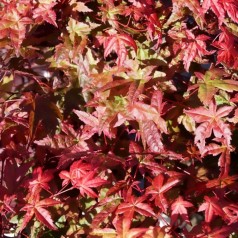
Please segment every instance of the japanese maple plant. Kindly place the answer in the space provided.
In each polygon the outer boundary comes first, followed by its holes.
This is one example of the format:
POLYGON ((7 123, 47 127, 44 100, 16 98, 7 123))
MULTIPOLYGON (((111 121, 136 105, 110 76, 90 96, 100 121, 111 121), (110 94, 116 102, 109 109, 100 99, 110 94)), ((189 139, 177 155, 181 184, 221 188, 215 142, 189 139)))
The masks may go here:
POLYGON ((238 221, 238 54, 238 0, 39 0, 0 0, 0 7, 0 233, 0 237, 38 237, 141 238, 205 237, 216 238, 237 237, 238 221))

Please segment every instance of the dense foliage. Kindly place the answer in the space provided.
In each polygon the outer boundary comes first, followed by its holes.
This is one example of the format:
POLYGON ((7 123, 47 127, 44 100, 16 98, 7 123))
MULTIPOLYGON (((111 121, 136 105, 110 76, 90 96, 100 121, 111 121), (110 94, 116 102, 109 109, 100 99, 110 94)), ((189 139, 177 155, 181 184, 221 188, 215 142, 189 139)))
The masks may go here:
POLYGON ((0 236, 37 237, 87 237, 120 238, 205 237, 216 238, 235 237, 238 224, 238 164, 237 157, 238 135, 237 125, 238 121, 238 0, 83 0, 0 0, 0 134, 1 138, 0 159, 0 236))

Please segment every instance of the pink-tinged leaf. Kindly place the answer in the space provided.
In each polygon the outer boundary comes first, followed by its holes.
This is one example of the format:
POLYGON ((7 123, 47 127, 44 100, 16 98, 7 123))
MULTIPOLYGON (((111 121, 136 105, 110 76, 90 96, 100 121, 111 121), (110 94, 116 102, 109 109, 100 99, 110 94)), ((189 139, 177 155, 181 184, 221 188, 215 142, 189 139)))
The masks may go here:
POLYGON ((31 202, 25 205, 25 206, 20 209, 23 211, 27 211, 24 217, 23 222, 20 227, 20 231, 24 229, 27 225, 33 216, 34 215, 35 215, 37 219, 50 229, 56 230, 57 228, 54 224, 49 212, 45 209, 42 207, 47 207, 61 204, 63 202, 60 202, 50 198, 42 199, 44 200, 39 201, 40 197, 38 193, 35 198, 30 201, 31 202))
MULTIPOLYGON (((34 214, 34 210, 30 209, 31 210, 27 210, 27 212, 24 216, 23 220, 19 228, 19 232, 20 232, 25 228, 32 218, 34 214)), ((24 208, 20 209, 23 210, 24 210, 24 208)))
POLYGON ((35 206, 35 208, 42 207, 47 207, 61 204, 63 202, 58 201, 54 199, 48 198, 41 200, 38 202, 37 203, 35 206))
POLYGON ((171 205, 172 214, 171 219, 171 224, 175 224, 178 219, 179 214, 180 215, 182 219, 182 221, 186 221, 188 224, 189 222, 187 211, 188 206, 189 207, 193 207, 193 204, 187 201, 183 200, 183 199, 180 195, 175 202, 171 205))
POLYGON ((220 204, 219 203, 217 198, 216 197, 212 197, 204 196, 205 202, 199 207, 198 212, 205 211, 205 221, 209 223, 210 222, 211 222, 215 214, 216 215, 220 215, 222 217, 224 216, 224 212, 223 211, 220 204))
POLYGON ((227 225, 221 228, 222 227, 220 227, 216 229, 211 231, 211 232, 207 234, 203 234, 207 237, 212 238, 224 238, 229 236, 230 234, 231 236, 231 232, 237 229, 236 228, 236 227, 227 226, 227 225))
POLYGON ((154 91, 154 92, 151 99, 151 107, 152 105, 155 109, 156 107, 156 109, 161 116, 162 112, 162 111, 164 107, 165 103, 162 102, 163 94, 161 91, 158 90, 154 91))
POLYGON ((62 186, 64 186, 68 185, 71 181, 70 173, 67 171, 61 171, 59 174, 59 176, 62 180, 63 178, 62 186))
POLYGON ((143 197, 137 198, 135 196, 131 195, 128 198, 127 196, 126 202, 123 203, 119 205, 117 210, 116 213, 119 214, 124 214, 126 215, 128 213, 132 214, 133 217, 134 212, 136 212, 142 215, 147 216, 156 216, 153 210, 147 203, 143 203, 143 201, 147 198, 143 197))
POLYGON ((108 190, 106 195, 109 196, 110 196, 118 192, 127 186, 127 182, 126 180, 122 180, 117 182, 115 182, 117 183, 112 186, 114 187, 112 187, 108 190))
POLYGON ((147 228, 134 228, 130 229, 126 234, 126 237, 131 238, 138 238, 142 237, 142 235, 146 232, 147 228))
POLYGON ((166 212, 168 207, 168 203, 166 198, 164 194, 165 193, 171 189, 181 181, 178 177, 174 177, 169 179, 165 184, 164 181, 164 175, 160 174, 154 178, 151 186, 147 188, 146 194, 149 195, 151 195, 153 200, 155 199, 155 204, 163 210, 163 212, 166 212))
POLYGON ((59 175, 60 178, 64 180, 62 184, 62 186, 69 184, 71 182, 73 185, 78 182, 79 179, 84 176, 91 170, 92 170, 92 166, 89 164, 85 163, 81 160, 74 162, 70 167, 70 172, 66 171, 61 171, 59 175))
POLYGON ((125 85, 131 83, 131 80, 128 80, 122 79, 120 80, 115 80, 106 84, 102 87, 98 89, 95 93, 97 93, 105 91, 116 87, 125 85))
POLYGON ((147 104, 139 102, 136 102, 128 106, 129 111, 132 116, 138 120, 145 120, 143 121, 150 120, 157 121, 157 119, 159 116, 159 115, 156 109, 153 107, 147 104))
POLYGON ((234 108, 233 106, 222 106, 224 107, 220 107, 217 111, 216 113, 216 117, 220 118, 228 116, 229 114, 234 108))
POLYGON ((172 178, 170 179, 161 187, 159 191, 160 193, 164 193, 168 191, 173 187, 178 184, 181 180, 178 178, 172 178))
POLYGON ((37 219, 38 220, 43 224, 49 228, 49 229, 53 230, 57 230, 57 228, 54 224, 50 214, 47 210, 41 207, 36 207, 34 210, 35 215, 37 219))
POLYGON ((146 142, 149 147, 150 151, 155 152, 159 152, 163 150, 163 144, 161 139, 161 135, 158 130, 158 129, 154 123, 153 121, 148 120, 146 121, 141 122, 141 135, 146 142))
POLYGON ((231 156, 230 154, 231 150, 229 148, 225 148, 223 152, 220 156, 218 161, 218 165, 220 168, 220 176, 227 176, 229 175, 230 167, 231 156))
POLYGON ((229 225, 233 223, 236 223, 238 220, 238 205, 236 204, 230 204, 226 206, 223 209, 224 212, 229 220, 229 225))
POLYGON ((183 59, 184 63, 184 67, 186 71, 189 71, 189 68, 191 63, 196 56, 197 54, 197 47, 195 42, 190 43, 186 48, 186 52, 185 50, 183 59))
POLYGON ((74 187, 79 189, 81 195, 83 196, 87 195, 94 198, 98 197, 97 194, 90 188, 96 188, 100 186, 104 185, 108 182, 107 181, 100 178, 101 177, 96 177, 95 179, 95 173, 96 172, 93 171, 89 172, 85 175, 79 179, 73 181, 73 185, 74 187))
POLYGON ((221 2, 228 15, 234 22, 238 23, 238 13, 237 15, 238 9, 238 2, 235 0, 221 0, 221 2))
POLYGON ((41 3, 37 8, 33 10, 33 18, 36 19, 36 22, 41 23, 44 21, 45 21, 57 27, 56 18, 56 13, 51 9, 57 4, 55 3, 45 4, 41 3))
POLYGON ((86 3, 81 2, 77 2, 73 4, 73 9, 74 11, 83 12, 91 12, 93 11, 84 4, 86 3))
POLYGON ((228 66, 233 68, 237 68, 238 66, 237 58, 238 56, 238 50, 237 46, 236 39, 233 34, 230 33, 226 28, 222 27, 221 28, 222 32, 219 37, 219 40, 214 42, 212 45, 219 49, 217 53, 217 64, 221 63, 225 63, 228 66))
POLYGON ((167 23, 165 24, 171 24, 169 23, 174 22, 183 17, 183 8, 186 7, 189 9, 190 9, 191 13, 192 13, 195 20, 200 27, 203 28, 204 22, 205 24, 204 14, 201 8, 198 0, 191 0, 183 2, 184 1, 178 0, 173 0, 173 8, 172 13, 167 23))
MULTIPOLYGON (((21 16, 21 14, 13 7, 11 7, 11 9, 7 11, 7 10, 0 11, 1 16, 0 25, 0 39, 2 39, 6 37, 9 37, 13 46, 16 48, 16 52, 18 55, 18 51, 22 43, 25 38, 26 32, 26 25, 27 25, 33 22, 30 18, 21 16)), ((9 2, 5 4, 8 6, 9 2)))
POLYGON ((207 145, 204 151, 203 152, 202 156, 206 156, 206 155, 210 154, 214 156, 216 156, 223 152, 224 152, 224 151, 227 147, 223 145, 222 146, 218 144, 212 143, 208 145, 207 145))
POLYGON ((167 128, 166 123, 162 117, 160 116, 160 112, 158 112, 156 108, 150 105, 144 103, 138 102, 136 102, 132 104, 129 104, 127 108, 128 110, 129 115, 137 120, 138 122, 143 121, 154 121, 154 122, 162 132, 167 133, 167 128))
POLYGON ((89 164, 85 163, 81 160, 75 162, 71 165, 70 170, 71 178, 74 179, 74 178, 76 179, 81 177, 85 175, 91 170, 92 170, 92 166, 89 164))
POLYGON ((73 110, 74 113, 78 116, 81 121, 82 121, 87 125, 91 126, 92 127, 96 127, 96 129, 99 125, 99 123, 98 119, 90 114, 83 111, 73 110))
POLYGON ((113 213, 114 213, 117 208, 118 205, 117 204, 110 201, 109 200, 106 204, 106 207, 103 208, 103 210, 96 214, 93 219, 92 223, 92 227, 99 227, 99 225, 103 222, 113 213))
POLYGON ((219 25, 222 25, 223 21, 224 23, 225 13, 224 8, 219 0, 204 0, 202 4, 202 8, 203 8, 205 13, 210 9, 212 10, 217 17, 219 22, 219 25))
POLYGON ((149 170, 154 174, 158 175, 160 173, 166 172, 167 170, 164 166, 159 164, 156 162, 151 161, 146 159, 144 159, 144 160, 140 162, 140 169, 144 170, 146 170, 144 169, 149 170))
POLYGON ((186 35, 188 39, 189 40, 181 43, 180 43, 183 50, 183 59, 185 70, 188 71, 191 63, 195 58, 201 58, 205 55, 210 55, 214 53, 216 51, 207 51, 206 49, 206 45, 205 41, 209 39, 209 37, 205 35, 201 35, 195 36, 190 30, 186 30, 186 35))
POLYGON ((143 148, 139 145, 133 141, 130 141, 129 148, 129 150, 130 154, 135 155, 133 154, 138 155, 142 154, 143 150, 143 148))
POLYGON ((126 216, 116 216, 114 220, 113 219, 113 224, 115 228, 115 229, 106 228, 100 229, 93 229, 91 235, 94 235, 102 237, 102 236, 106 238, 107 237, 116 238, 114 237, 121 238, 137 238, 144 237, 143 234, 149 229, 145 228, 134 228, 130 229, 131 224, 131 220, 126 216))
POLYGON ((238 179, 238 175, 233 175, 235 176, 227 176, 221 177, 211 180, 208 181, 206 185, 207 188, 220 188, 231 187, 232 185, 236 185, 238 179))
POLYGON ((45 171, 43 172, 41 167, 37 167, 33 172, 33 177, 29 182, 29 186, 30 192, 31 192, 33 196, 41 190, 42 188, 46 190, 47 191, 49 191, 50 187, 49 188, 49 183, 53 177, 53 171, 45 171))
POLYGON ((209 105, 209 108, 200 107, 195 109, 187 110, 183 111, 188 115, 191 116, 197 123, 201 123, 197 128, 195 131, 195 142, 198 146, 201 152, 205 149, 205 139, 210 137, 213 131, 214 134, 216 138, 224 138, 226 141, 226 146, 230 145, 231 139, 231 131, 228 124, 225 124, 222 118, 228 115, 233 109, 233 107, 229 106, 220 107, 217 111, 217 106, 211 101, 209 105))
POLYGON ((126 46, 130 46, 135 50, 133 51, 137 51, 137 46, 134 40, 129 35, 123 34, 113 34, 105 39, 103 43, 104 47, 104 57, 107 57, 113 50, 118 56, 116 63, 120 66, 124 64, 122 63, 126 60, 127 52, 126 46))
POLYGON ((113 238, 116 237, 117 234, 115 230, 111 228, 94 228, 96 229, 92 229, 92 232, 91 230, 90 235, 97 237, 109 237, 113 238))

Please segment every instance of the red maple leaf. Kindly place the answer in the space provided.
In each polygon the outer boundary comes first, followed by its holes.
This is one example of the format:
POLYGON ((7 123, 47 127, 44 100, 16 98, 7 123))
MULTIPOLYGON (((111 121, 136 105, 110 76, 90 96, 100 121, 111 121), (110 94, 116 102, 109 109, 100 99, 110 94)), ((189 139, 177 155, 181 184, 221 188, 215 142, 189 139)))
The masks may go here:
POLYGON ((45 21, 57 27, 56 18, 56 13, 51 9, 58 3, 51 2, 53 3, 47 4, 45 4, 41 3, 37 8, 33 10, 33 17, 36 21, 38 23, 43 23, 41 22, 45 21))
POLYGON ((14 7, 10 5, 5 11, 0 11, 1 18, 0 21, 0 39, 1 39, 9 37, 12 43, 12 44, 16 49, 18 51, 25 37, 26 33, 26 25, 27 25, 33 22, 30 18, 22 16, 14 7))
POLYGON ((223 210, 229 220, 229 224, 236 223, 237 223, 238 219, 238 205, 236 204, 230 204, 228 205, 223 208, 223 210))
POLYGON ((53 177, 52 171, 48 170, 43 172, 42 167, 37 167, 33 172, 33 177, 29 182, 29 188, 32 196, 34 196, 39 193, 42 188, 47 191, 49 191, 50 190, 49 183, 53 177))
POLYGON ((219 37, 219 40, 214 42, 213 43, 212 45, 219 49, 217 53, 217 64, 220 63, 224 63, 230 67, 232 67, 237 68, 238 66, 237 57, 238 59, 238 50, 237 43, 234 36, 223 27, 221 27, 222 31, 222 32, 219 37))
POLYGON ((202 9, 203 8, 205 13, 210 9, 214 12, 218 19, 219 23, 219 25, 222 25, 223 22, 225 17, 225 12, 223 6, 219 0, 204 0, 202 5, 202 9))
POLYGON ((82 160, 81 160, 74 162, 71 166, 69 172, 64 170, 65 171, 61 171, 59 175, 60 178, 63 179, 62 186, 68 185, 71 181, 72 185, 73 185, 77 183, 80 178, 84 176, 91 170, 92 170, 92 166, 90 164, 84 163, 83 164, 82 160))
POLYGON ((224 212, 221 207, 219 203, 217 202, 219 201, 218 198, 214 197, 210 197, 206 196, 204 197, 205 201, 205 202, 201 204, 198 210, 198 212, 205 211, 205 221, 209 223, 210 222, 212 221, 214 215, 220 215, 222 217, 224 216, 224 212))
POLYGON ((174 22, 183 17, 183 8, 187 7, 191 12, 192 13, 195 20, 200 27, 203 28, 204 22, 205 24, 204 14, 201 8, 199 1, 197 0, 182 1, 180 0, 173 0, 173 6, 172 13, 166 24, 171 24, 171 22, 174 22))
POLYGON ((195 142, 199 148, 201 152, 204 150, 205 146, 205 139, 210 137, 212 133, 213 132, 216 138, 225 138, 227 146, 228 145, 230 145, 231 139, 231 132, 228 124, 224 123, 225 122, 221 119, 226 116, 233 110, 233 106, 224 106, 217 109, 217 107, 212 100, 208 108, 202 107, 201 107, 194 109, 188 110, 184 110, 185 113, 194 119, 194 121, 201 124, 196 128, 195 133, 195 142))
POLYGON ((150 120, 146 121, 142 121, 140 124, 140 128, 142 140, 144 147, 146 147, 145 144, 147 144, 149 148, 150 151, 155 152, 161 152, 164 148, 161 137, 161 134, 158 129, 154 122, 150 120))
POLYGON ((93 171, 89 172, 85 175, 79 179, 76 180, 78 181, 73 181, 73 185, 74 187, 79 189, 81 195, 83 196, 88 195, 88 196, 93 198, 97 198, 98 196, 92 189, 92 188, 96 188, 103 185, 107 183, 107 181, 102 179, 99 177, 95 177, 95 173, 96 172, 93 171))
POLYGON ((126 214, 122 216, 115 216, 117 217, 113 220, 113 224, 116 229, 117 235, 118 238, 137 238, 142 237, 141 235, 148 229, 144 228, 130 228, 131 224, 131 218, 129 217, 126 214))
POLYGON ((115 212, 118 214, 124 214, 132 219, 134 212, 136 212, 144 216, 156 216, 153 210, 150 206, 149 204, 145 203, 142 202, 146 200, 146 196, 136 197, 130 193, 128 193, 126 198, 125 202, 121 203, 118 207, 117 211, 115 212))
POLYGON ((115 32, 113 32, 110 36, 102 37, 98 37, 99 40, 102 45, 103 42, 104 50, 104 57, 107 57, 113 50, 117 55, 118 56, 116 62, 118 66, 121 66, 126 59, 127 53, 128 55, 127 51, 126 46, 131 46, 136 52, 137 50, 137 46, 134 40, 129 35, 125 34, 118 34, 115 32))
POLYGON ((22 211, 26 211, 26 213, 24 216, 23 221, 19 228, 20 231, 22 231, 27 225, 34 215, 35 215, 36 219, 49 228, 49 229, 56 230, 57 228, 54 224, 51 216, 48 210, 45 209, 45 207, 47 207, 61 204, 61 202, 55 200, 50 198, 42 199, 44 200, 38 200, 40 199, 39 195, 38 195, 27 204, 23 207, 21 209, 22 211))
MULTIPOLYGON (((143 234, 149 229, 147 228, 131 228, 131 220, 125 215, 121 215, 123 216, 116 216, 113 221, 113 227, 114 225, 115 229, 109 228, 95 229, 89 234, 102 237, 108 237, 127 238, 137 238, 144 237, 143 234)), ((151 236, 145 236, 149 238, 151 236)))
POLYGON ((145 124, 150 123, 151 125, 150 121, 153 121, 161 132, 166 133, 167 133, 167 128, 165 120, 160 116, 163 114, 163 109, 165 105, 166 104, 162 102, 163 94, 158 90, 152 94, 151 103, 151 105, 146 104, 142 102, 133 102, 129 103, 127 108, 129 113, 128 112, 128 117, 134 119, 135 119, 139 122, 143 121, 145 124))
POLYGON ((218 161, 218 165, 220 166, 221 174, 220 172, 220 177, 228 176, 229 175, 230 167, 230 152, 232 151, 232 147, 228 145, 227 144, 226 140, 224 138, 218 139, 220 138, 215 138, 214 140, 221 143, 221 145, 215 143, 211 143, 205 147, 203 151, 202 152, 202 157, 203 157, 209 154, 216 156, 220 154, 218 161))
POLYGON ((174 177, 167 180, 167 182, 164 182, 165 178, 164 175, 160 174, 152 180, 152 184, 151 186, 147 188, 146 194, 148 195, 152 195, 152 199, 155 200, 155 205, 161 208, 163 212, 166 212, 168 207, 168 202, 165 196, 165 193, 180 182, 180 180, 178 177, 174 177))
POLYGON ((180 195, 176 200, 171 206, 172 213, 171 220, 171 225, 175 224, 178 219, 179 214, 180 215, 183 221, 189 222, 187 211, 187 208, 193 206, 193 204, 189 202, 184 200, 180 195))
POLYGON ((235 0, 220 0, 220 1, 222 4, 228 15, 234 22, 238 23, 238 13, 237 15, 238 9, 238 2, 235 0))
POLYGON ((184 66, 186 71, 188 71, 191 63, 196 57, 201 58, 205 55, 210 55, 214 53, 214 51, 207 51, 206 49, 206 45, 205 41, 209 39, 209 37, 205 35, 201 35, 195 36, 190 30, 186 30, 186 35, 188 40, 184 41, 181 45, 183 50, 183 60, 184 66))

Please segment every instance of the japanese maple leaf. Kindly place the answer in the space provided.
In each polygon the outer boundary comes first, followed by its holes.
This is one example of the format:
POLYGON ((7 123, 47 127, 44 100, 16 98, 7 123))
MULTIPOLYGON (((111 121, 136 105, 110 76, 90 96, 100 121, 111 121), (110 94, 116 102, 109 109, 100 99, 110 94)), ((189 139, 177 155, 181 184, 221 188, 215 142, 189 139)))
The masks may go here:
POLYGON ((12 207, 14 203, 15 198, 16 200, 16 195, 12 195, 10 196, 6 195, 7 191, 2 192, 5 188, 3 189, 1 186, 2 194, 0 192, 0 214, 3 216, 5 216, 5 213, 12 212, 14 214, 15 212, 13 208, 12 207))
POLYGON ((38 7, 37 8, 33 10, 33 17, 36 21, 38 23, 43 23, 41 22, 45 21, 57 27, 56 18, 56 13, 51 9, 58 3, 51 2, 53 3, 48 4, 40 3, 38 7))
POLYGON ((175 224, 178 219, 179 214, 180 215, 182 219, 182 223, 184 221, 189 222, 187 211, 187 208, 193 206, 193 204, 189 202, 184 200, 180 195, 176 200, 171 206, 172 213, 171 220, 171 225, 175 224))
POLYGON ((237 44, 233 35, 226 30, 226 28, 222 27, 221 26, 222 32, 219 37, 219 40, 214 42, 213 43, 212 45, 219 49, 217 53, 217 64, 220 63, 224 63, 230 67, 232 67, 237 68, 238 66, 237 57, 238 59, 238 51, 237 44))
POLYGON ((61 204, 61 202, 55 200, 50 198, 42 199, 44 200, 38 200, 40 199, 39 195, 33 199, 26 205, 22 208, 21 209, 22 211, 26 211, 26 213, 24 216, 23 221, 19 228, 20 231, 22 231, 27 225, 34 215, 35 215, 36 219, 49 228, 49 229, 56 230, 57 228, 54 224, 50 214, 48 210, 45 209, 45 207, 47 207, 61 204))
POLYGON ((160 174, 152 180, 152 184, 151 186, 147 188, 146 194, 148 195, 152 195, 152 199, 155 200, 155 205, 161 208, 163 212, 167 212, 166 211, 168 207, 168 203, 167 200, 165 196, 165 193, 180 182, 180 179, 177 177, 170 178, 167 182, 164 181, 165 179, 164 175, 160 174))
POLYGON ((162 37, 161 24, 156 13, 153 13, 148 16, 150 17, 147 17, 148 22, 147 23, 147 28, 150 40, 153 41, 153 40, 157 40, 157 44, 156 44, 155 48, 159 48, 158 47, 162 42, 162 37))
POLYGON ((196 226, 191 230, 193 231, 185 231, 184 233, 185 237, 196 238, 227 238, 232 232, 232 231, 236 230, 235 223, 234 226, 230 225, 220 226, 219 227, 214 229, 215 228, 208 225, 210 224, 204 223, 201 225, 196 226))
POLYGON ((78 2, 75 0, 70 0, 70 5, 73 6, 73 10, 75 11, 75 10, 79 12, 92 12, 92 10, 85 5, 86 4, 82 2, 78 2))
POLYGON ((71 181, 72 185, 73 185, 77 183, 80 178, 84 176, 91 170, 92 170, 92 166, 89 164, 82 162, 82 160, 80 160, 75 162, 70 166, 70 170, 69 172, 64 170, 65 171, 61 171, 59 175, 60 178, 63 179, 62 186, 68 185, 71 181))
POLYGON ((117 238, 137 238, 142 237, 141 235, 147 230, 144 228, 130 228, 131 224, 131 218, 126 215, 122 216, 115 216, 117 217, 113 220, 113 224, 116 229, 117 234, 117 238))
POLYGON ((222 6, 221 1, 217 0, 204 0, 202 5, 202 9, 203 8, 205 13, 210 9, 212 10, 217 17, 219 22, 219 25, 222 25, 223 22, 225 17, 225 13, 223 5, 222 6))
POLYGON ((113 128, 111 128, 110 123, 114 118, 116 116, 117 112, 116 111, 113 115, 109 115, 111 114, 110 108, 109 110, 106 106, 99 106, 96 108, 96 112, 95 110, 94 115, 92 115, 83 111, 74 110, 74 112, 79 118, 82 121, 88 126, 90 131, 88 134, 92 135, 91 136, 97 132, 100 136, 102 132, 106 135, 106 136, 110 138, 114 137, 113 128))
POLYGON ((121 66, 126 59, 127 53, 128 55, 127 51, 126 46, 130 46, 136 51, 137 51, 137 47, 135 42, 129 35, 125 34, 118 34, 115 32, 109 36, 99 38, 100 43, 103 43, 104 49, 104 57, 107 57, 113 50, 117 55, 118 56, 116 62, 118 66, 121 66))
POLYGON ((196 37, 190 30, 186 30, 186 34, 188 41, 184 41, 182 44, 183 54, 183 60, 184 66, 186 71, 188 71, 191 63, 196 57, 201 58, 205 55, 209 55, 214 53, 214 51, 207 51, 206 49, 206 45, 205 41, 209 39, 209 37, 205 35, 199 35, 196 37))
POLYGON ((98 196, 92 189, 92 188, 96 188, 107 183, 107 181, 100 178, 101 177, 96 177, 95 173, 96 172, 92 171, 90 172, 89 172, 85 175, 76 180, 70 180, 74 183, 72 183, 73 187, 78 188, 82 196, 88 195, 88 196, 93 198, 97 198, 98 196))
MULTIPOLYGON (((226 140, 223 138, 217 138, 213 139, 217 142, 219 142, 222 144, 211 143, 205 147, 205 148, 202 152, 202 157, 203 157, 209 154, 215 156, 219 155, 220 154, 218 161, 218 165, 220 168, 220 177, 228 176, 229 175, 230 167, 230 158, 231 160, 230 154, 232 150, 232 147, 228 145, 227 144, 226 140)), ((222 185, 220 182, 220 186, 222 185)))
POLYGON ((162 141, 161 134, 154 122, 150 120, 146 121, 141 121, 140 124, 140 131, 142 139, 142 142, 145 149, 146 145, 144 144, 147 144, 149 148, 150 151, 155 152, 161 152, 164 148, 162 141))
POLYGON ((205 201, 205 202, 201 204, 198 210, 198 212, 205 211, 205 221, 209 223, 210 222, 211 222, 215 214, 216 215, 220 215, 222 218, 224 215, 224 213, 218 201, 218 198, 214 197, 210 197, 206 196, 204 197, 205 201))
POLYGON ((216 68, 214 68, 207 71, 206 71, 205 75, 199 72, 195 72, 195 74, 198 79, 198 80, 197 84, 193 85, 192 86, 188 88, 188 91, 192 90, 196 90, 198 87, 198 96, 202 103, 206 106, 208 106, 216 93, 219 89, 228 92, 238 91, 238 81, 234 80, 227 79, 223 79, 224 73, 224 71, 216 68))
POLYGON ((223 209, 224 212, 229 220, 229 224, 236 223, 238 220, 238 205, 236 204, 230 204, 226 206, 223 209))
MULTIPOLYGON (((163 94, 158 90, 159 91, 154 91, 154 92, 151 99, 151 105, 146 104, 142 102, 138 102, 130 103, 127 108, 129 113, 129 116, 136 119, 138 122, 142 121, 146 124, 150 122, 148 121, 153 121, 161 132, 166 133, 167 133, 167 128, 165 120, 161 117, 163 110, 165 104, 162 101, 163 94)), ((153 127, 152 125, 149 126, 153 127)))
POLYGON ((4 12, 0 12, 1 16, 0 25, 0 39, 7 37, 11 38, 12 44, 16 49, 18 51, 25 37, 27 24, 33 23, 32 22, 31 18, 21 16, 19 12, 16 9, 12 8, 11 9, 4 12))
POLYGON ((93 229, 93 230, 90 234, 95 236, 106 237, 128 238, 138 238, 143 237, 143 234, 149 229, 145 228, 130 228, 131 222, 130 218, 129 218, 126 216, 116 216, 114 220, 113 219, 113 224, 115 228, 116 229, 109 228, 97 229, 93 229))
POLYGON ((238 23, 238 13, 237 15, 238 9, 238 2, 235 0, 220 0, 220 1, 222 4, 228 15, 234 22, 238 23))
POLYGON ((205 139, 210 137, 212 133, 213 132, 216 138, 225 138, 227 146, 228 145, 230 145, 231 139, 231 131, 228 124, 224 123, 225 122, 221 119, 226 116, 233 110, 233 106, 226 106, 220 107, 217 111, 217 107, 212 100, 208 108, 202 107, 197 108, 195 109, 187 110, 183 111, 188 115, 193 118, 195 122, 200 123, 202 123, 196 128, 195 133, 195 143, 199 148, 201 152, 202 152, 205 147, 205 139))
POLYGON ((233 185, 237 187, 237 185, 238 175, 233 175, 235 176, 225 176, 221 177, 211 180, 208 181, 206 185, 207 188, 218 188, 233 187, 233 185))
POLYGON ((134 212, 136 212, 144 216, 156 216, 152 208, 146 203, 144 203, 142 202, 146 200, 146 196, 136 197, 130 193, 128 196, 127 194, 126 200, 125 202, 120 204, 116 212, 118 214, 124 214, 132 219, 134 214, 134 212))
POLYGON ((203 28, 203 25, 205 21, 204 16, 204 14, 201 8, 198 0, 180 1, 182 0, 172 0, 173 4, 172 14, 171 15, 166 23, 166 25, 168 25, 178 20, 184 16, 182 8, 186 7, 190 10, 193 15, 195 20, 200 27, 203 28))
POLYGON ((29 187, 30 193, 34 196, 39 193, 42 188, 47 191, 49 191, 50 190, 49 183, 53 177, 53 172, 48 170, 43 172, 42 167, 37 167, 33 172, 33 177, 29 182, 29 187))

